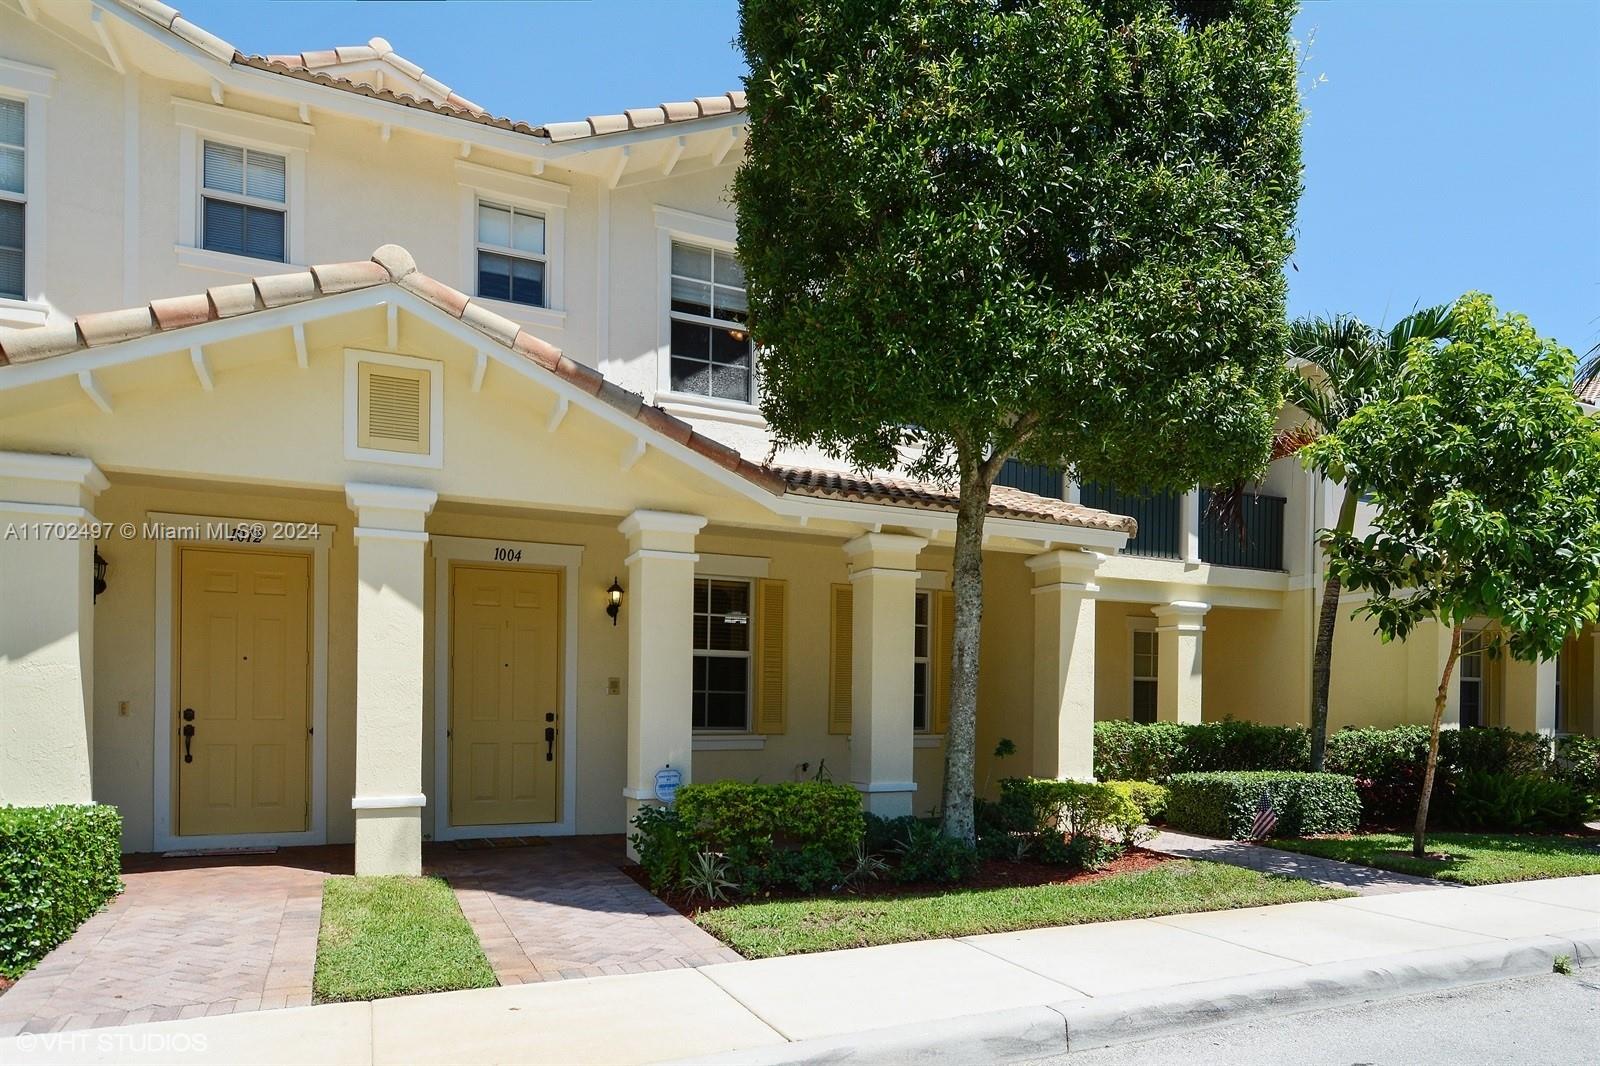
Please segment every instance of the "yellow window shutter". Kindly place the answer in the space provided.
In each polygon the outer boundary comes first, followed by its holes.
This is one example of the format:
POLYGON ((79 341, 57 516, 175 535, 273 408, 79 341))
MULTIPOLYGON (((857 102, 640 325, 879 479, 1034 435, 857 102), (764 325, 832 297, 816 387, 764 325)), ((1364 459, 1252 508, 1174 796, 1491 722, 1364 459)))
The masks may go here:
POLYGON ((828 721, 828 731, 832 734, 850 734, 852 730, 853 639, 853 588, 847 584, 836 584, 831 587, 830 634, 830 671, 828 721))
POLYGON ((786 728, 786 634, 787 582, 780 580, 763 579, 757 582, 755 662, 756 676, 755 732, 762 734, 782 734, 786 728))
POLYGON ((933 733, 944 734, 948 729, 950 694, 950 672, 953 655, 953 639, 955 623, 955 600, 952 592, 941 591, 934 594, 933 627, 931 644, 934 652, 931 674, 933 715, 931 725, 933 733))

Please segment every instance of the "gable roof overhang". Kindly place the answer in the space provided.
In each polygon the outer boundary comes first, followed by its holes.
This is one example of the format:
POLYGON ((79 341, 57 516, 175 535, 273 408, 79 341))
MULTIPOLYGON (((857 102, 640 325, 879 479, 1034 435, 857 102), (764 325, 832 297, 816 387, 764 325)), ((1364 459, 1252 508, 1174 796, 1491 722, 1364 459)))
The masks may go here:
MULTIPOLYGON (((400 311, 419 317, 477 355, 476 381, 490 361, 554 391, 559 411, 575 405, 632 438, 635 450, 655 449, 771 515, 770 527, 791 530, 810 526, 814 531, 902 528, 923 531, 936 541, 954 538, 956 497, 933 486, 905 480, 758 465, 574 360, 525 329, 418 270, 406 249, 386 244, 369 261, 322 265, 126 309, 82 315, 67 323, 29 329, 0 329, 0 394, 72 378, 103 411, 115 410, 95 380, 100 371, 188 351, 203 376, 205 347, 277 330, 291 336, 303 354, 306 323, 383 306, 389 315, 392 349, 400 311)), ((1008 489, 991 501, 987 536, 1040 547, 1069 546, 1115 552, 1135 530, 1133 519, 1008 489)))

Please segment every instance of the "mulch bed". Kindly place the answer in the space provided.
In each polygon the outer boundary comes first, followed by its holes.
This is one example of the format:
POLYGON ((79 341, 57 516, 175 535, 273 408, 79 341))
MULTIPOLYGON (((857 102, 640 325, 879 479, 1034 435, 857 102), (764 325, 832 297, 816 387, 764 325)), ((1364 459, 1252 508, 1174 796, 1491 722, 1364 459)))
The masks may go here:
MULTIPOLYGON (((934 895, 957 891, 1082 884, 1121 874, 1139 872, 1176 860, 1172 857, 1133 847, 1123 855, 1095 871, 1067 871, 1063 867, 1025 861, 990 860, 983 862, 973 877, 957 884, 943 884, 926 882, 902 883, 885 880, 831 894, 839 898, 871 899, 934 895)), ((723 902, 691 901, 680 893, 666 894, 654 893, 683 915, 692 919, 702 912, 743 903, 830 897, 825 893, 804 893, 790 890, 772 892, 762 896, 723 902)), ((642 867, 630 864, 621 867, 622 871, 646 889, 653 892, 642 867)))
POLYGON ((3 976, 0 976, 0 995, 2 995, 16 982, 3 976))

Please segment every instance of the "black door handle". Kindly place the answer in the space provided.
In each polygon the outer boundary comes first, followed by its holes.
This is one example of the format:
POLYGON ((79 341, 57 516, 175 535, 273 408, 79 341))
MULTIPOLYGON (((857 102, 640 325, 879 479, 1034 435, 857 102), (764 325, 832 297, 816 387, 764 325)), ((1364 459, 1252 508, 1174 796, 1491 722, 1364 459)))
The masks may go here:
POLYGON ((184 741, 184 759, 185 763, 192 763, 193 759, 191 748, 192 739, 195 733, 195 726, 191 723, 183 725, 182 734, 184 741))
POLYGON ((556 731, 553 726, 547 726, 544 731, 544 735, 547 745, 547 761, 553 761, 553 748, 556 731))

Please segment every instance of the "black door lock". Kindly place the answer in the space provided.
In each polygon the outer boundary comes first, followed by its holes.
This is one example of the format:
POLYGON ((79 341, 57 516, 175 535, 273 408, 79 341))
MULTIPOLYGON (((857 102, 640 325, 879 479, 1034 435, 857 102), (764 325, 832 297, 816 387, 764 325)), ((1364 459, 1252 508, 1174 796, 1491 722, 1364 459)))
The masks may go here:
POLYGON ((185 763, 192 763, 193 759, 191 748, 192 739, 195 733, 195 726, 191 723, 183 725, 182 732, 184 742, 184 759, 185 763))
POLYGON ((546 757, 547 761, 553 761, 553 748, 556 731, 553 726, 547 726, 544 731, 544 735, 547 745, 547 753, 546 757))

